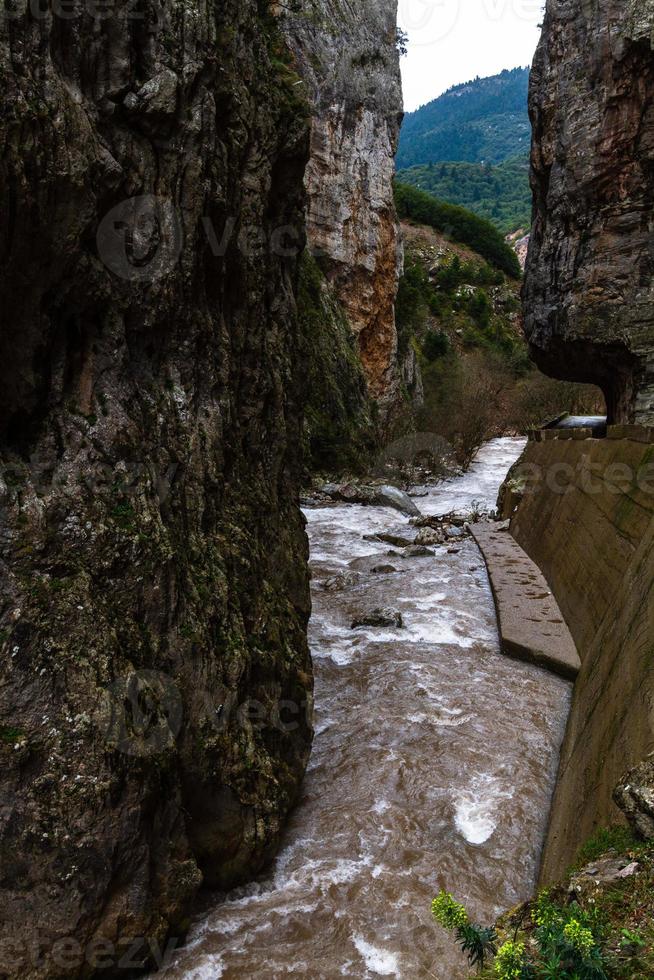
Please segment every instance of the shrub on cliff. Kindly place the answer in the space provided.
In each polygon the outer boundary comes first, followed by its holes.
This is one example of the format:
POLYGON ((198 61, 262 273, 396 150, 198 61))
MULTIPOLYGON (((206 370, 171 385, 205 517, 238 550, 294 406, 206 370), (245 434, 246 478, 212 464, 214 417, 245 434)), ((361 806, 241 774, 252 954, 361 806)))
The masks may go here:
POLYGON ((518 286, 470 250, 454 246, 441 235, 415 226, 405 229, 405 261, 396 304, 399 360, 402 364, 413 349, 420 374, 421 399, 416 414, 420 430, 437 433, 454 446, 460 463, 466 465, 483 442, 497 435, 524 431, 566 411, 576 415, 604 413, 604 404, 600 389, 553 380, 539 373, 531 361, 520 328, 518 286))

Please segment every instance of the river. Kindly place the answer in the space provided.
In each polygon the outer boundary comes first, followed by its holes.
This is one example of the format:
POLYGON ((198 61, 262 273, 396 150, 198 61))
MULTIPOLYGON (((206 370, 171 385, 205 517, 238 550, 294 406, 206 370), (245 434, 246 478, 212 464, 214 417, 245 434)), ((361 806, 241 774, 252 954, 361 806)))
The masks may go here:
MULTIPOLYGON (((540 669, 505 658, 499 651, 493 600, 482 559, 472 539, 456 542, 456 552, 436 547, 436 557, 388 557, 388 546, 362 538, 381 531, 407 535, 407 518, 389 509, 347 505, 309 508, 306 512, 311 548, 313 609, 309 634, 316 674, 316 738, 301 800, 274 865, 257 881, 226 895, 193 926, 188 943, 162 975, 169 980, 273 980, 290 977, 330 980, 341 977, 457 980, 468 975, 465 961, 430 915, 430 899, 443 886, 465 903, 474 919, 490 924, 498 913, 532 894, 571 693, 570 684, 540 669), (405 629, 350 629, 354 615, 382 604, 401 611, 405 629), (360 581, 341 591, 326 591, 323 582, 343 570, 359 572, 360 581), (393 565, 397 571, 382 575, 369 570, 380 563, 393 565)), ((493 508, 499 485, 524 444, 520 439, 499 439, 485 445, 466 474, 433 488, 417 502, 424 513, 468 512, 473 501, 493 508)))

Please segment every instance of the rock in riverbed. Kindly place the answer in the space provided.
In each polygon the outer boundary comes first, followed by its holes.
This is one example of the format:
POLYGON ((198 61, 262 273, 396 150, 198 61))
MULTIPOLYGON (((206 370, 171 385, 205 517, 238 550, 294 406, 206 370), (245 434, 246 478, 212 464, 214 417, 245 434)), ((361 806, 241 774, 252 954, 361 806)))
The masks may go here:
POLYGON ((381 542, 389 544, 394 547, 403 548, 411 546, 415 542, 411 539, 396 535, 384 533, 380 533, 378 534, 366 535, 362 536, 364 540, 381 542))
POLYGON ((395 487, 389 485, 377 488, 377 494, 379 502, 382 505, 391 507, 410 516, 419 516, 421 512, 412 499, 407 494, 395 487))
POLYGON ((403 628, 403 620, 401 615, 398 611, 387 608, 376 608, 352 621, 351 628, 354 629, 361 627, 370 627, 375 628, 384 627, 403 628))
POLYGON ((419 546, 438 545, 443 544, 445 540, 445 533, 440 529, 436 529, 429 527, 425 527, 416 536, 414 544, 419 546))
POLYGON ((361 581, 361 576, 356 572, 341 572, 325 580, 322 587, 325 591, 332 592, 338 592, 356 586, 361 581))
POLYGON ((410 524, 415 527, 422 528, 432 528, 437 530, 447 526, 463 527, 467 523, 475 523, 474 515, 463 515, 450 512, 443 515, 421 515, 410 520, 410 524))
POLYGON ((389 485, 371 486, 349 483, 340 485, 332 484, 325 484, 320 489, 320 493, 334 500, 372 506, 384 506, 392 508, 413 517, 418 517, 421 513, 411 498, 407 494, 395 487, 389 485))

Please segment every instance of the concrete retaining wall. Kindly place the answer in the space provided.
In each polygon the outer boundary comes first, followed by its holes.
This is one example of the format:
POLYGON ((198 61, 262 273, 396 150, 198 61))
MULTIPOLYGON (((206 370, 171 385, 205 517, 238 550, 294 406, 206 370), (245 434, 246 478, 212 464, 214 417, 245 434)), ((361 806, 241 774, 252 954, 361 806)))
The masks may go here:
POLYGON ((569 438, 529 443, 520 462, 511 471, 503 510, 513 512, 510 530, 520 545, 544 573, 571 631, 583 664, 576 685, 541 873, 543 883, 552 881, 567 868, 577 851, 598 826, 612 825, 622 819, 610 795, 623 774, 654 748, 654 446, 647 430, 631 426, 626 439, 623 427, 614 427, 606 440, 569 438))

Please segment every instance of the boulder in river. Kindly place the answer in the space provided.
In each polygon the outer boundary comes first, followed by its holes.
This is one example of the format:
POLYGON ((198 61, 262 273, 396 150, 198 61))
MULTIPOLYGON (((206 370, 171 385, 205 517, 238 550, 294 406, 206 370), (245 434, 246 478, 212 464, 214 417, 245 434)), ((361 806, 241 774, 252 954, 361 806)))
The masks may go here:
POLYGON ((442 530, 429 527, 421 529, 415 539, 414 545, 422 545, 426 546, 431 545, 438 545, 444 543, 445 536, 442 530))
POLYGON ((424 557, 433 556, 436 554, 427 547, 423 545, 413 545, 412 547, 406 548, 402 554, 403 557, 424 557))
POLYGON ((348 483, 339 485, 335 484, 325 484, 320 488, 320 492, 331 499, 346 502, 366 505, 390 507, 410 516, 419 516, 421 512, 408 494, 390 485, 370 486, 348 483))
POLYGON ((419 516, 421 512, 409 495, 393 486, 388 485, 377 488, 377 494, 380 504, 391 507, 410 516, 419 516))
POLYGON ((356 572, 340 572, 324 581, 322 586, 325 591, 334 592, 338 592, 356 586, 361 581, 361 576, 356 572))
POLYGON ((415 527, 421 528, 428 527, 438 529, 448 525, 463 527, 466 523, 470 523, 472 519, 472 515, 468 515, 456 514, 451 512, 443 515, 421 515, 410 520, 410 524, 415 527))
POLYGON ((376 565, 371 568, 371 573, 376 574, 390 574, 396 572, 397 570, 394 565, 386 564, 379 564, 381 565, 376 565))
POLYGON ((403 628, 403 620, 401 615, 398 611, 388 608, 376 608, 356 618, 352 621, 351 628, 354 629, 361 627, 370 627, 375 628, 384 627, 403 628))
POLYGON ((411 539, 396 535, 384 533, 378 533, 380 534, 364 535, 364 540, 377 541, 389 544, 394 547, 403 548, 411 546, 415 542, 411 539))

